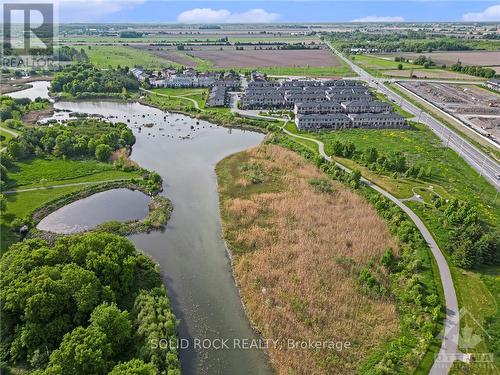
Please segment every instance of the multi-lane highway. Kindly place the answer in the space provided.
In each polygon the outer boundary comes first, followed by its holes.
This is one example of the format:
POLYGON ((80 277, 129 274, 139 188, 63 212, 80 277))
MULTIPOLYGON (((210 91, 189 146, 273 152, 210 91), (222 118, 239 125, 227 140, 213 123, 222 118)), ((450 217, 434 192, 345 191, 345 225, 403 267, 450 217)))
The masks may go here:
POLYGON ((370 86, 377 89, 384 94, 390 99, 399 104, 404 110, 413 114, 423 123, 429 127, 443 142, 447 146, 459 154, 466 162, 483 176, 498 190, 500 190, 500 163, 499 163, 484 153, 471 143, 427 113, 421 110, 413 104, 383 84, 384 79, 375 78, 370 74, 348 59, 336 49, 331 46, 329 47, 358 74, 360 78, 368 82, 370 86))

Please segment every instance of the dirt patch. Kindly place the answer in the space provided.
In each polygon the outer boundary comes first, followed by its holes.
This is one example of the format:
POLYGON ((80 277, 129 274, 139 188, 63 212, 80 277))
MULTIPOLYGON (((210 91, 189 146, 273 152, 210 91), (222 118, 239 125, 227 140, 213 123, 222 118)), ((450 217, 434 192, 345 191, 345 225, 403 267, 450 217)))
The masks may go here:
POLYGON ((330 50, 324 49, 286 50, 261 50, 257 49, 237 50, 225 50, 201 50, 189 51, 188 54, 193 56, 211 61, 215 68, 229 68, 233 67, 237 68, 252 67, 318 67, 341 66, 340 62, 330 50))
POLYGON ((53 107, 48 108, 39 110, 31 111, 26 114, 22 117, 22 121, 27 124, 33 125, 37 123, 40 120, 44 118, 49 117, 53 115, 54 111, 53 107))
POLYGON ((400 82, 401 85, 432 103, 441 109, 453 115, 477 132, 499 142, 500 140, 500 96, 494 93, 477 86, 471 85, 462 85, 426 82, 400 82))
MULTIPOLYGON (((258 148, 226 158, 217 166, 224 236, 234 254, 234 271, 248 315, 265 339, 277 340, 285 345, 270 348, 270 357, 278 374, 355 374, 369 355, 398 330, 398 316, 393 302, 385 297, 370 295, 362 291, 357 281, 359 270, 371 262, 378 263, 382 252, 389 246, 397 250, 397 245, 384 222, 367 202, 341 184, 331 180, 295 153, 276 146, 263 145, 258 148), (296 342, 319 341, 349 342, 353 345, 348 349, 338 350, 330 348, 313 349, 309 348, 292 349, 286 344, 289 339, 296 342)), ((384 282, 388 280, 388 275, 381 275, 384 282)))

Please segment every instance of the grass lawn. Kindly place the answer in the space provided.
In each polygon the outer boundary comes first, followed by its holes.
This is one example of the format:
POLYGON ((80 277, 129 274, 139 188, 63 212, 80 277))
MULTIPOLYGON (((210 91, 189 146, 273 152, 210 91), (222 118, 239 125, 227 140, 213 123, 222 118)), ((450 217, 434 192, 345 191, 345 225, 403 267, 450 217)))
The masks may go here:
POLYGON ((121 67, 128 66, 128 67, 141 66, 147 69, 156 69, 170 67, 178 67, 181 65, 157 56, 147 51, 134 49, 130 47, 117 45, 93 45, 89 47, 91 49, 85 48, 85 52, 96 66, 100 68, 106 68, 111 65, 112 67, 123 66, 121 67))
POLYGON ((264 67, 242 68, 236 68, 235 70, 241 73, 249 72, 256 70, 269 75, 284 76, 296 76, 319 77, 350 77, 356 75, 349 67, 346 63, 341 66, 321 67, 264 67))
POLYGON ((137 172, 133 174, 114 169, 112 165, 107 163, 103 163, 93 160, 66 160, 54 158, 35 158, 29 160, 15 163, 9 174, 9 180, 6 185, 6 189, 27 188, 39 186, 64 184, 71 183, 89 181, 97 181, 131 177, 132 175, 137 176, 137 172))
POLYGON ((350 58, 354 63, 358 64, 363 68, 368 71, 373 75, 381 75, 379 70, 391 70, 398 69, 398 65, 402 64, 404 70, 416 69, 415 65, 408 63, 402 63, 394 61, 394 59, 386 58, 388 59, 373 56, 371 55, 355 55, 350 58))
POLYGON ((5 146, 14 136, 12 134, 1 129, 0 130, 0 143, 1 147, 5 146))

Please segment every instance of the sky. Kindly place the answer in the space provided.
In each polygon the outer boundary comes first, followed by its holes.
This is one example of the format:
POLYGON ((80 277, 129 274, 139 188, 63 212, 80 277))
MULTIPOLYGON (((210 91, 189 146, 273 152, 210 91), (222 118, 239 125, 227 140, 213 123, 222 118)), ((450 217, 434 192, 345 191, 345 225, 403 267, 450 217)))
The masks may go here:
MULTIPOLYGON (((39 0, 45 2, 57 2, 60 22, 115 22, 119 23, 130 22, 195 23, 215 23, 326 22, 361 22, 440 21, 500 21, 500 1, 467 1, 402 0, 398 1, 328 0, 319 1, 311 0, 283 0, 249 1, 240 0, 226 1, 205 1, 137 0, 39 0)), ((20 0, 0 0, 2 2, 15 2, 20 0)))

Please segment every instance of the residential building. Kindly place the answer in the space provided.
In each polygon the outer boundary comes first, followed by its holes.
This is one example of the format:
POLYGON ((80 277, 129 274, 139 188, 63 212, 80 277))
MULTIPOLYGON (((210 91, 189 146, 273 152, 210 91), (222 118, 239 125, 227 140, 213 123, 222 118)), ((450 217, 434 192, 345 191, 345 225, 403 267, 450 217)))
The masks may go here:
POLYGON ((317 114, 338 113, 343 112, 343 107, 339 103, 331 101, 326 101, 322 102, 314 102, 294 103, 294 112, 296 115, 301 114, 317 114))
POLYGON ((364 100, 356 100, 354 101, 342 102, 342 106, 346 113, 367 113, 365 112, 374 113, 380 113, 389 112, 392 110, 392 106, 388 103, 380 101, 364 100))
POLYGON ((351 119, 353 128, 402 128, 406 126, 405 119, 404 117, 398 114, 394 113, 360 113, 358 114, 350 114, 347 116, 351 119))
POLYGON ((496 91, 500 91, 500 80, 498 79, 490 79, 484 83, 486 87, 487 87, 491 89, 496 91))
POLYGON ((351 123, 351 121, 348 116, 342 113, 331 113, 329 114, 298 114, 295 119, 295 122, 299 130, 316 131, 323 129, 341 129, 349 127, 351 123))

